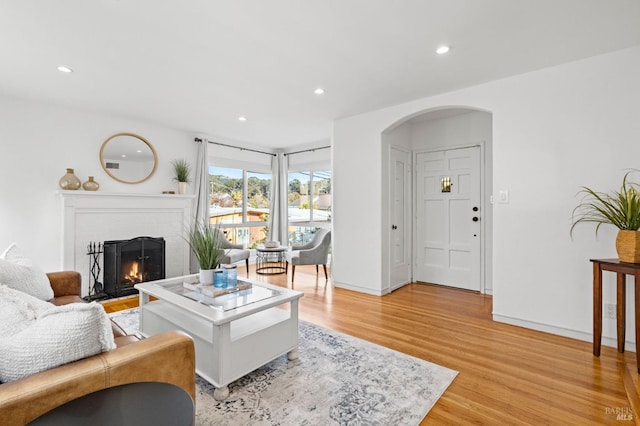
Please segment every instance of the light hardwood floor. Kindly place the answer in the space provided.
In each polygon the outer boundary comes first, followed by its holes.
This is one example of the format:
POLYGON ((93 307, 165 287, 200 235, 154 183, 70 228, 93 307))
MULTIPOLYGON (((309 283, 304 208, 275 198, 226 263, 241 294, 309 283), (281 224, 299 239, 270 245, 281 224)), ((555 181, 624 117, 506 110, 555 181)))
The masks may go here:
MULTIPOLYGON (((331 282, 326 285, 322 270, 317 280, 314 267, 297 267, 294 288, 305 293, 300 306, 301 319, 382 345, 458 371, 458 376, 422 422, 427 425, 574 425, 633 424, 633 420, 622 420, 632 414, 623 383, 624 374, 637 387, 634 353, 619 354, 614 348, 603 347, 600 358, 593 357, 591 343, 570 339, 492 321, 492 296, 426 284, 411 284, 382 297, 373 296, 332 287, 331 282)), ((276 285, 292 287, 284 275, 263 276, 254 274, 252 264, 250 278, 276 285)), ((110 311, 137 306, 137 298, 106 303, 105 310, 110 311)), ((241 268, 238 276, 247 276, 241 268)))

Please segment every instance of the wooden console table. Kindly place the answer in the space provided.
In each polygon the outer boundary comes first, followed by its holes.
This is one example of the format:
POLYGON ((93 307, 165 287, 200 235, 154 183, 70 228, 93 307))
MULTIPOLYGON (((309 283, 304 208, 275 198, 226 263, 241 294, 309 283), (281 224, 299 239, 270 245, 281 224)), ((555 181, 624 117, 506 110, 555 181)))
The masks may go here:
POLYGON ((600 356, 602 332, 602 271, 616 272, 617 277, 616 300, 617 342, 617 348, 620 353, 624 352, 625 346, 626 295, 626 276, 631 275, 635 277, 635 331, 637 370, 640 374, 640 264, 627 263, 621 262, 617 259, 591 259, 593 266, 593 355, 600 356))

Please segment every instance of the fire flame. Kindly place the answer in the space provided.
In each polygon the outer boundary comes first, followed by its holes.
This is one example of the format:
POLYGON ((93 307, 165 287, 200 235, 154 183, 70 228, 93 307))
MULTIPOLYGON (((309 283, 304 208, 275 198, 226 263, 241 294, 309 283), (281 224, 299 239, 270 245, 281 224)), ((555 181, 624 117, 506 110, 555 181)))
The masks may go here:
POLYGON ((131 267, 128 273, 125 277, 126 280, 130 282, 142 282, 142 273, 139 269, 140 267, 139 262, 132 262, 131 267))

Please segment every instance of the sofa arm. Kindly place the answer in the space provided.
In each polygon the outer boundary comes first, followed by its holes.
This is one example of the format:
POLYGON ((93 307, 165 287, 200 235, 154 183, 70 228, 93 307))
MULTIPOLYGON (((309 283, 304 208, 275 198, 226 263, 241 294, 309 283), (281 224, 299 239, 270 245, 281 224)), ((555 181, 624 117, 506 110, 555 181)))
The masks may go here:
POLYGON ((127 383, 155 381, 173 384, 182 388, 190 394, 194 401, 196 396, 195 389, 195 346, 192 338, 182 331, 174 330, 149 337, 133 344, 127 345, 112 351, 101 354, 109 366, 109 387, 127 383))
POLYGON ((81 292, 81 275, 79 272, 71 271, 64 271, 60 272, 55 272, 47 273, 55 297, 68 296, 80 296, 81 292))
POLYGON ((192 338, 181 331, 169 331, 122 347, 55 368, 12 382, 0 385, 0 412, 5 419, 10 419, 15 424, 25 424, 36 419, 45 413, 67 402, 96 391, 128 383, 145 382, 163 382, 176 385, 188 392, 195 401, 195 351, 192 338))

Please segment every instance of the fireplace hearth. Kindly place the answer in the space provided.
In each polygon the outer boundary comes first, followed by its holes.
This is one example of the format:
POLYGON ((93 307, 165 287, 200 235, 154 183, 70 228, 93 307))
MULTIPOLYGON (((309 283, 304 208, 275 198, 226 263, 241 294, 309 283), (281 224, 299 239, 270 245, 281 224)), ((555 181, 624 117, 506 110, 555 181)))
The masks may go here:
POLYGON ((104 292, 112 297, 119 297, 139 293, 134 287, 135 284, 148 281, 165 279, 165 238, 139 237, 128 240, 120 240, 104 241, 104 292))

